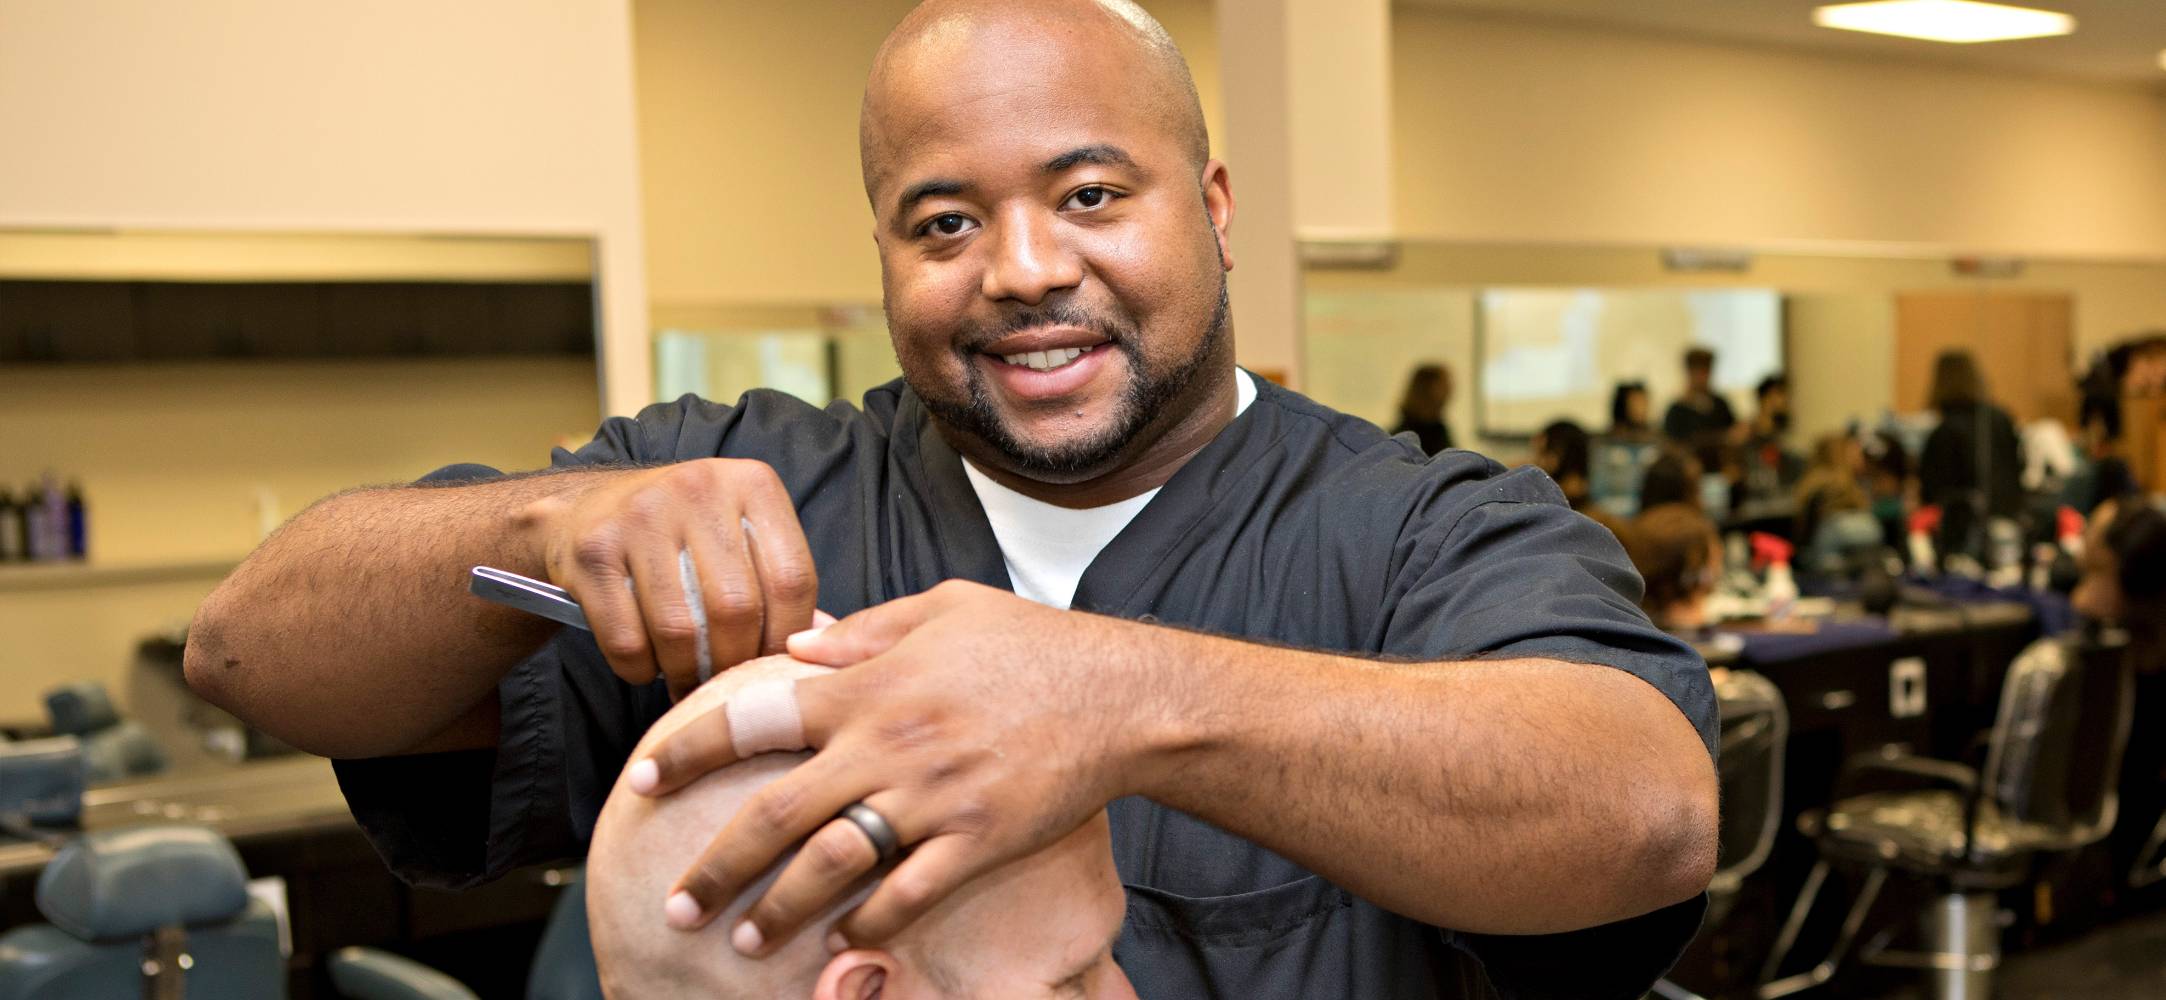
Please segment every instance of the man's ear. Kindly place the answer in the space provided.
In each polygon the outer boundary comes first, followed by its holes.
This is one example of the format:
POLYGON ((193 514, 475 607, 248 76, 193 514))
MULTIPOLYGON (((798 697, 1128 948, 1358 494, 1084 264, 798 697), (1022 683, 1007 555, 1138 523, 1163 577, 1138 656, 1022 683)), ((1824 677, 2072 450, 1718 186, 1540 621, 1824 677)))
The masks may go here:
POLYGON ((1214 159, 1207 162, 1200 178, 1207 214, 1218 243, 1222 269, 1229 272, 1235 264, 1230 249, 1230 230, 1234 213, 1234 201, 1228 169, 1222 161, 1214 159))
POLYGON ((874 1000, 883 996, 897 966, 895 959, 888 952, 872 949, 853 949, 832 957, 822 971, 815 987, 814 1000, 874 1000))

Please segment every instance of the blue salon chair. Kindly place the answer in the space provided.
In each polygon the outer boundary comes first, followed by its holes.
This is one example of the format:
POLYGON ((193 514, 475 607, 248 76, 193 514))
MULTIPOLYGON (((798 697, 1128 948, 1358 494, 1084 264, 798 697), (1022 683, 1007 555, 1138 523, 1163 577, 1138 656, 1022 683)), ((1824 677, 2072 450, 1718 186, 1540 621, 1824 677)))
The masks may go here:
MULTIPOLYGON (((0 1000, 107 1000, 118 997, 215 997, 224 1000, 284 1000, 287 976, 274 913, 247 893, 248 876, 234 847, 212 829, 190 825, 155 825, 96 832, 69 841, 44 868, 36 889, 37 908, 50 923, 22 926, 0 936, 0 1000)), ((331 974, 342 995, 353 1000, 475 1000, 474 994, 446 976, 399 957, 363 949, 349 949, 331 957, 331 974)))
POLYGON ((568 881, 553 908, 529 971, 526 1000, 603 1000, 585 909, 583 876, 568 881))
POLYGON ((56 688, 44 695, 48 717, 54 735, 74 737, 81 741, 88 782, 92 787, 163 772, 167 766, 166 755, 142 724, 120 718, 103 684, 84 680, 56 688))

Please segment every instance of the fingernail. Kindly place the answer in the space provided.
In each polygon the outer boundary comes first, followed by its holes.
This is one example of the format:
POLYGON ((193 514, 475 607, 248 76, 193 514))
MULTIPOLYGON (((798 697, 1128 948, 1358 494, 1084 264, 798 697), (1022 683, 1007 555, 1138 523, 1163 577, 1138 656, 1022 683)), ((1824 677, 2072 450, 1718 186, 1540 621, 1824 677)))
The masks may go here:
POLYGON ((633 792, 643 795, 651 794, 659 785, 659 766, 650 758, 635 761, 626 772, 626 783, 633 792))
POLYGON ((670 896, 665 902, 665 919, 673 928, 689 930, 697 924, 701 914, 701 908, 695 899, 688 893, 680 891, 670 896))
POLYGON ((794 633, 787 637, 787 642, 792 644, 802 641, 811 641, 823 633, 830 626, 826 625, 818 625, 818 626, 794 633))
POLYGON ((825 944, 830 954, 840 954, 850 949, 847 940, 838 932, 830 932, 825 939, 825 944))
POLYGON ((744 921, 739 923, 732 933, 731 940, 733 947, 743 955, 752 956, 758 952, 764 942, 763 936, 757 927, 750 921, 744 921))

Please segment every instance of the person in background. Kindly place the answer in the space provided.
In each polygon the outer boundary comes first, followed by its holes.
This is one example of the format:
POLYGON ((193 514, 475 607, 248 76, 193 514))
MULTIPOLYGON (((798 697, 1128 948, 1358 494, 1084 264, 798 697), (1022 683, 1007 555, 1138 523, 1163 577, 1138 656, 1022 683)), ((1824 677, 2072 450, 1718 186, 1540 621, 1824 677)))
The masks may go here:
POLYGON ((2166 332, 2155 331, 2139 336, 2126 345, 2126 359, 2121 365, 2120 387, 2122 396, 2151 396, 2166 394, 2166 332))
POLYGON ((1769 442, 1780 442, 1786 438, 1792 421, 1790 391, 1786 376, 1780 373, 1764 376, 1755 389, 1757 409, 1752 420, 1745 428, 1745 441, 1749 446, 1769 442))
POLYGON ((1884 544, 1900 552, 1906 550, 1907 521, 1913 502, 1910 456, 1899 439, 1887 431, 1876 431, 1863 447, 1867 463, 1866 483, 1872 514, 1881 525, 1884 544))
POLYGON ((1696 457, 1688 451, 1675 447, 1665 449, 1662 455, 1649 465, 1642 479, 1640 510, 1647 511, 1666 505, 1679 504, 1704 514, 1701 485, 1704 475, 1704 468, 1696 457))
POLYGON ((2087 527, 2081 577, 2070 599, 2075 610, 2087 619, 2124 628, 2130 635, 2130 651, 2139 670, 2147 674, 2166 670, 2166 515, 2137 492, 2105 501, 2093 512, 2087 527))
POLYGON ((1577 422, 1561 418, 1544 427, 1533 439, 1534 465, 1549 475, 1563 493, 1572 509, 1606 528, 1621 539, 1624 523, 1595 503, 1592 488, 1592 438, 1577 422))
POLYGON ((1798 481, 1794 492, 1797 532, 1795 539, 1802 546, 1812 546, 1821 526, 1836 514, 1870 511, 1873 501, 1860 481, 1866 469, 1864 450, 1859 441, 1847 434, 1830 434, 1820 438, 1815 444, 1812 464, 1798 481))
POLYGON ((1391 434, 1414 433, 1424 453, 1434 455, 1454 447, 1453 437, 1444 413, 1452 398, 1453 384, 1449 367, 1439 363, 1429 363, 1417 367, 1410 376, 1399 406, 1399 420, 1391 430, 1391 434))
POLYGON ((1591 498, 1591 440, 1589 434, 1575 421, 1561 419, 1551 423, 1538 432, 1532 440, 1533 464, 1549 475, 1562 491, 1575 510, 1583 510, 1591 498))
POLYGON ((1777 373, 1764 377, 1756 388, 1757 409, 1752 420, 1735 431, 1743 447, 1740 457, 1747 493, 1757 499, 1772 497, 1793 488, 1805 471, 1805 460, 1786 445, 1792 421, 1790 390, 1785 374, 1777 373))
POLYGON ((1919 464, 1920 502, 1942 509, 1940 551, 1982 554, 1986 519, 2019 517, 2023 508, 2021 447, 2010 415, 1989 400, 1987 387, 1972 355, 1966 350, 1948 350, 1937 356, 1928 400, 1941 419, 1925 442, 1919 464))
POLYGON ((1667 409, 1662 430, 1670 440, 1695 451, 1704 465, 1714 465, 1706 453, 1711 449, 1718 452, 1738 422, 1728 402, 1713 390, 1712 378, 1716 355, 1706 348, 1695 347, 1687 352, 1684 358, 1687 381, 1686 393, 1667 409))
POLYGON ((1617 383, 1613 392, 1609 436, 1622 441, 1643 441, 1652 438, 1651 415, 1651 403, 1644 381, 1624 381, 1617 383))
POLYGON ((2159 863, 2153 836, 2166 835, 2166 740, 2155 725, 2144 725, 2166 694, 2166 515, 2142 494, 2131 492, 2106 500, 2092 511, 2086 526, 2080 576, 2069 598, 2073 608, 2090 627, 2121 627, 2127 634, 2126 660, 2134 675, 2136 720, 2123 753, 2119 821, 2109 840, 2110 871, 2126 871, 2159 863))
POLYGON ((1691 634, 1709 625, 1704 607, 1718 580, 1721 563, 1720 542, 1715 525, 1695 507, 1685 503, 1664 503, 1643 510, 1622 535, 1629 556, 1646 583, 1641 606, 1657 626, 1676 634, 1691 634))

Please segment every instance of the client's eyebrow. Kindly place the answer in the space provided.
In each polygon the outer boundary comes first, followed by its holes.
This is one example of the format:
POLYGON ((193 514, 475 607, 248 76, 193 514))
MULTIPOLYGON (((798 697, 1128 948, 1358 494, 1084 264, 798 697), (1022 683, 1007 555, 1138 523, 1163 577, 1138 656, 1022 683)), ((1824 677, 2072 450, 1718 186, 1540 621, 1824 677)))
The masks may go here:
POLYGON ((1095 952, 1069 975, 1055 982, 1052 989, 1056 996, 1065 997, 1070 996, 1085 997, 1085 978, 1100 960, 1109 956, 1121 933, 1121 928, 1117 925, 1102 948, 1095 952))

